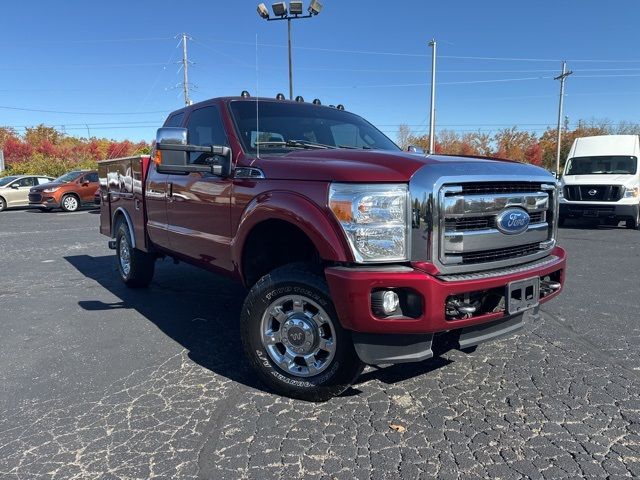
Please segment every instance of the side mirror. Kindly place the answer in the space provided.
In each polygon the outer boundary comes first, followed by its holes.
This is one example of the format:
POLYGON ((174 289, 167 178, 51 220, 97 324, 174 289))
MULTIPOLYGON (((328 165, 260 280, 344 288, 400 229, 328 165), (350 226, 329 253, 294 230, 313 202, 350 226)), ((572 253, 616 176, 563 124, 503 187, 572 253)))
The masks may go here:
POLYGON ((12 184, 10 188, 15 189, 19 189, 20 187, 21 186, 16 183, 15 183, 13 184, 12 184))
POLYGON ((407 147, 407 151, 410 153, 422 154, 423 155, 425 153, 423 149, 417 146, 411 145, 407 147))
POLYGON ((225 178, 231 176, 232 156, 231 148, 224 146, 207 146, 189 145, 187 139, 187 129, 171 127, 158 128, 156 139, 156 151, 155 162, 157 166, 157 171, 161 173, 187 174, 193 172, 200 172, 211 173, 225 178), (215 164, 206 165, 200 164, 189 164, 188 154, 191 152, 207 153, 222 159, 215 164))

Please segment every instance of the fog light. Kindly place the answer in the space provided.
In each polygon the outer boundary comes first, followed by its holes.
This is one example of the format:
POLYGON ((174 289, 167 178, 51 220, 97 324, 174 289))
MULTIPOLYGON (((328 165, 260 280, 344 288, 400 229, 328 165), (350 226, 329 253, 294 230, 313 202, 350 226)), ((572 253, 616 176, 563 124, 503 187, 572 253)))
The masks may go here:
POLYGON ((395 291, 389 290, 380 290, 372 293, 371 298, 371 304, 373 312, 376 316, 383 317, 391 316, 391 315, 399 313, 399 308, 400 300, 398 295, 395 291))
POLYGON ((399 303, 399 298, 397 294, 393 291, 386 291, 383 295, 383 309, 384 313, 389 314, 395 312, 398 307, 399 303))

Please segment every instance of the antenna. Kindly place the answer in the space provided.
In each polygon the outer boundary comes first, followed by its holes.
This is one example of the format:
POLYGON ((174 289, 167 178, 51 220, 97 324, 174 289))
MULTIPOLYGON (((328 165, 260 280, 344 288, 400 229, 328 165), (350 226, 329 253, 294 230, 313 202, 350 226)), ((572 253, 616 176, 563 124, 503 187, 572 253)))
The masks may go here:
POLYGON ((259 103, 258 99, 259 97, 259 93, 258 86, 259 88, 258 61, 258 35, 256 32, 255 55, 255 59, 256 81, 256 159, 260 158, 259 157, 260 140, 259 119, 259 103))

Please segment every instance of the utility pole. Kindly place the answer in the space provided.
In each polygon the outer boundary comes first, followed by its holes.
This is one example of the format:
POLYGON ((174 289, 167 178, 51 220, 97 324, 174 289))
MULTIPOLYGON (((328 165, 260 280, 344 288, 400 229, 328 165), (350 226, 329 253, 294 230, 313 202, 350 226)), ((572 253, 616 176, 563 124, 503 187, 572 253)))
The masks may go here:
POLYGON ((189 37, 186 33, 182 34, 183 57, 182 61, 183 71, 183 79, 184 101, 186 106, 191 105, 191 101, 189 95, 188 71, 188 67, 189 63, 187 53, 187 41, 189 37))
POLYGON ((434 149, 435 139, 435 93, 436 71, 436 40, 432 39, 429 43, 429 45, 432 49, 432 63, 431 86, 430 120, 429 139, 429 149, 428 153, 431 154, 435 153, 435 147, 434 149))
POLYGON ((293 84, 292 61, 292 53, 291 30, 291 18, 287 18, 288 28, 288 56, 289 78, 289 99, 293 101, 293 84))
POLYGON ((572 71, 567 71, 567 66, 566 61, 562 61, 562 72, 559 76, 554 78, 554 80, 560 80, 560 87, 559 108, 558 112, 557 133, 557 141, 556 164, 556 178, 560 178, 560 167, 561 145, 562 118, 563 116, 563 105, 564 93, 565 81, 567 77, 573 73, 572 71))

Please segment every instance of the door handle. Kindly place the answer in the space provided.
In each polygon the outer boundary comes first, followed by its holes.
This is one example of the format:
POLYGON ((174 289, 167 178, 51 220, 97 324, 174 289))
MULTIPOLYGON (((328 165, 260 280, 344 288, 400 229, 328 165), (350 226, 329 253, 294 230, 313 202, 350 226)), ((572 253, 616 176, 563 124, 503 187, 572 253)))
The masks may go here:
POLYGON ((166 196, 170 199, 173 195, 173 184, 170 182, 167 183, 167 187, 166 196))

